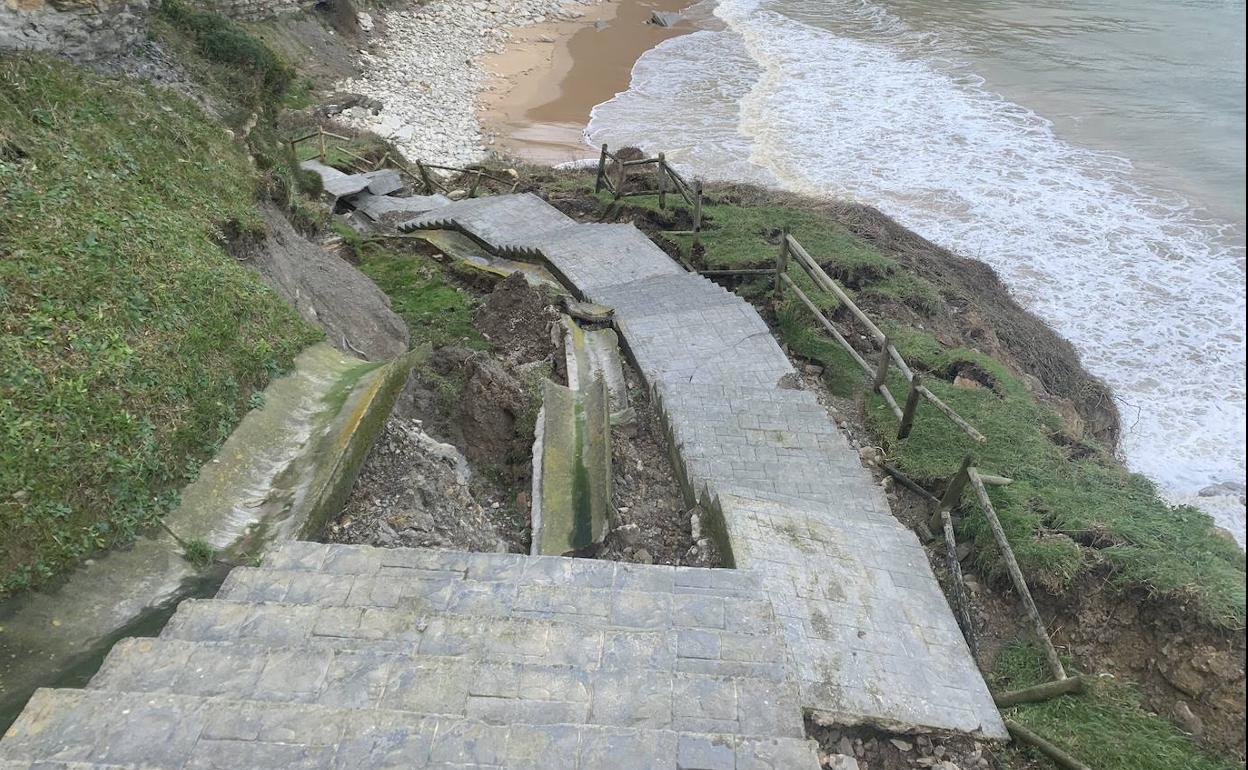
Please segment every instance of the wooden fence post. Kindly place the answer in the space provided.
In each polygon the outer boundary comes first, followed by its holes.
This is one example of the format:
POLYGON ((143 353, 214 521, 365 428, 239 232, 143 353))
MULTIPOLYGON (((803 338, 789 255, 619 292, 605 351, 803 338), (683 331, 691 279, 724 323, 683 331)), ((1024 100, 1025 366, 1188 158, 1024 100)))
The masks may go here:
POLYGON ((606 166, 608 151, 608 146, 605 142, 601 147, 600 157, 598 163, 595 185, 595 194, 601 191, 603 185, 605 180, 606 166))
POLYGON ((1016 559, 983 483, 979 476, 976 468, 972 467, 967 469, 968 477, 978 497, 983 511, 1011 578, 1042 646, 1051 672, 1055 679, 1060 680, 1067 678, 1064 668, 1048 634, 1047 628, 1038 611, 1016 559))
POLYGON ((780 246, 776 261, 776 266, 773 290, 773 302, 777 305, 783 300, 783 277, 787 275, 790 256, 789 251, 789 232, 787 227, 782 230, 780 246))
POLYGON ((695 180, 694 185, 695 198, 693 216, 693 242, 695 246, 701 244, 700 235, 702 224, 702 204, 703 186, 701 180, 695 180))
POLYGON ((946 547, 946 565, 949 572, 958 613, 958 622, 973 658, 978 662, 978 647, 961 569, 957 553, 957 544, 950 512, 942 507, 939 512, 942 520, 943 535, 946 547))
POLYGON ((623 195, 623 189, 626 177, 626 167, 624 162, 617 156, 616 160, 617 168, 617 180, 615 186, 614 199, 618 201, 623 195))
POLYGON ((426 195, 431 195, 435 193, 435 190, 427 169, 421 161, 417 160, 416 162, 418 171, 423 185, 424 185, 426 195))
POLYGON ((912 373, 911 386, 904 409, 898 432, 898 439, 906 439, 911 432, 921 394, 919 388, 921 384, 921 379, 919 373, 912 373))
POLYGON ((890 339, 886 336, 882 347, 880 356, 872 386, 872 391, 877 391, 886 384, 886 380, 889 366, 891 362, 891 357, 889 351, 890 339))
POLYGON ((319 158, 321 163, 326 163, 326 151, 325 132, 323 126, 318 126, 319 146, 319 158))
POLYGON ((657 166, 658 174, 658 183, 659 187, 658 200, 660 211, 665 209, 667 185, 667 171, 664 153, 659 153, 657 166))

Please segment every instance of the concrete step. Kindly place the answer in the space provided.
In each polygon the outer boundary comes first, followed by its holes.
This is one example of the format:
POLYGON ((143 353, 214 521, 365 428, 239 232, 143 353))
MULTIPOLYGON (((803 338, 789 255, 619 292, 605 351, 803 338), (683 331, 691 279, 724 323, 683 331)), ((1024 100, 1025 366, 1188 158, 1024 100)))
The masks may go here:
POLYGON ((625 283, 619 283, 602 287, 594 292, 598 302, 614 307, 618 318, 632 318, 685 312, 723 306, 735 306, 746 302, 717 284, 695 273, 684 272, 675 274, 665 274, 625 283))
MULTIPOLYGON (((603 560, 550 556, 530 556, 521 554, 444 551, 415 548, 377 548, 369 546, 289 541, 265 557, 263 569, 318 572, 327 576, 338 575, 378 576, 508 586, 528 585, 585 589, 764 599, 758 578, 734 570, 633 564, 603 560)), ((240 568, 231 573, 243 576, 257 568, 240 568)))
POLYGON ((460 200, 417 216, 399 225, 399 229, 406 232, 421 229, 441 229, 452 228, 462 230, 490 248, 497 250, 507 244, 527 243, 541 233, 560 229, 572 225, 574 221, 531 192, 460 200))
MULTIPOLYGON (((647 670, 778 680, 785 679, 787 655, 774 617, 741 618, 732 631, 705 627, 641 628, 507 617, 432 613, 393 608, 321 607, 310 605, 199 600, 183 603, 163 631, 160 638, 185 641, 234 642, 271 647, 313 646, 340 651, 392 652, 498 663, 531 663, 547 665, 575 665, 590 671, 621 664, 647 670)), ((644 625, 653 620, 644 613, 624 621, 644 625)), ((712 617, 690 621, 712 625, 721 621, 712 617)))
MULTIPOLYGON (((621 628, 705 628, 716 630, 754 629, 769 622, 770 610, 767 599, 753 582, 757 579, 734 570, 703 570, 659 568, 653 572, 628 570, 621 573, 641 582, 625 583, 623 578, 603 575, 598 585, 588 582, 536 582, 532 579, 499 574, 496 580, 468 579, 458 573, 443 575, 379 564, 373 571, 357 563, 351 573, 320 572, 307 569, 235 568, 220 589, 219 598, 241 602, 271 602, 328 607, 383 608, 419 612, 545 620, 621 628), (653 581, 654 577, 688 581, 684 584, 653 581)), ((380 549, 383 559, 390 549, 380 549)))
POLYGON ((492 724, 477 720, 382 710, 364 710, 291 703, 260 703, 217 698, 94 690, 39 690, 0 745, 0 760, 16 767, 76 767, 68 763, 163 770, 206 770, 210 768, 367 770, 486 767, 513 770, 674 770, 691 767, 706 770, 755 770, 783 768, 818 770, 814 744, 798 738, 744 736, 596 725, 492 724))
MULTIPOLYGON (((588 724, 744 735, 770 735, 800 738, 804 734, 794 682, 742 676, 724 677, 652 667, 632 653, 617 656, 609 649, 593 667, 526 662, 498 662, 366 649, 342 650, 320 645, 272 647, 242 643, 192 642, 168 639, 127 639, 116 645, 89 686, 94 689, 231 698, 235 700, 300 703, 357 709, 404 711, 430 716, 452 716, 504 724, 588 724)), ((675 663, 674 645, 667 660, 675 663)))

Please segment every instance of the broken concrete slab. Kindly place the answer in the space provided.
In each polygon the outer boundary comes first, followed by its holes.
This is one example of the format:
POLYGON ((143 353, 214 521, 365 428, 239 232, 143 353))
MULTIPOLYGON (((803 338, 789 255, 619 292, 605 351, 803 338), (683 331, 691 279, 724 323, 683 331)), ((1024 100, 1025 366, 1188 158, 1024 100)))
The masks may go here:
POLYGON ((565 296, 563 304, 567 314, 576 319, 590 323, 610 323, 614 315, 614 308, 610 306, 577 300, 569 296, 565 296))
POLYGON ((571 390, 578 391, 592 384, 595 379, 600 378, 604 381, 608 390, 612 421, 618 424, 630 417, 629 408, 617 333, 611 328, 585 329, 569 316, 563 316, 565 357, 568 385, 571 390))
POLYGON ((657 10, 652 12, 650 23, 657 26, 664 27, 670 27, 674 26, 681 21, 683 17, 681 13, 675 12, 659 11, 657 10))
POLYGON ((574 555, 602 542, 609 530, 612 475, 610 453, 609 401, 605 381, 599 377, 582 389, 574 391, 550 381, 544 382, 543 401, 534 449, 533 531, 531 551, 533 555, 574 555))
POLYGON ((385 195, 400 190, 403 186, 402 179, 398 171, 393 169, 385 169, 359 174, 348 174, 315 160, 306 160, 300 164, 302 169, 315 172, 320 176, 325 194, 333 200, 354 196, 366 191, 374 195, 385 195))
POLYGON ((416 233, 423 239, 449 256, 459 261, 461 265, 496 276, 506 277, 518 272, 522 274, 529 286, 544 287, 560 294, 566 293, 566 289, 543 265, 509 259, 493 255, 473 239, 455 230, 424 230, 416 233))
POLYGON ((398 197, 387 195, 380 195, 364 192, 353 197, 351 202, 357 210, 374 222, 384 221, 391 216, 407 217, 436 209, 449 204, 451 200, 445 196, 439 194, 423 196, 398 197))

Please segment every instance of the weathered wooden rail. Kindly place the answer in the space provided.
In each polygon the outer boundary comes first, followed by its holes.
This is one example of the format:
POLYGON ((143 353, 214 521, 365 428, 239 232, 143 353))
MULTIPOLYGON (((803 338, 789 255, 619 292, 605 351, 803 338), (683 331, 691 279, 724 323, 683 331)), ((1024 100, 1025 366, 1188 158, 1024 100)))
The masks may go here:
MULTIPOLYGON (((376 162, 370 161, 340 144, 336 144, 334 149, 357 162, 356 170, 362 172, 374 171, 388 164, 418 184, 422 194, 430 195, 440 192, 449 194, 450 188, 434 174, 430 170, 472 175, 473 179, 466 196, 475 198, 482 181, 487 179, 509 188, 509 192, 515 192, 519 183, 519 178, 505 178, 479 167, 463 168, 424 163, 419 160, 415 161, 415 171, 403 161, 387 152, 376 162)), ((290 140, 289 144, 296 160, 299 160, 299 145, 317 139, 317 153, 312 156, 324 163, 327 159, 328 147, 327 140, 344 143, 355 141, 350 137, 327 131, 321 126, 317 131, 290 140)))
POLYGON ((666 209, 668 192, 679 195, 692 210, 692 229, 687 231, 668 231, 670 235, 692 235, 695 243, 700 241, 702 222, 703 190, 702 181, 696 180, 691 184, 667 162, 663 152, 654 157, 623 160, 610 151, 607 144, 602 144, 595 182, 595 193, 605 190, 612 194, 614 200, 636 196, 657 196, 659 209, 666 209), (642 188, 626 190, 630 169, 638 169, 651 165, 655 165, 656 189, 642 188))
POLYGON ((794 237, 785 231, 782 235, 774 272, 774 295, 777 300, 782 298, 785 289, 791 291, 870 379, 872 391, 879 394, 899 421, 897 439, 906 439, 912 430, 919 401, 927 401, 960 429, 978 443, 986 442, 986 438, 922 383, 920 375, 912 370, 888 337, 850 297, 846 291, 822 269, 818 263, 794 237), (872 364, 860 353, 788 274, 790 263, 796 263, 810 278, 818 288, 833 295, 866 330, 879 347, 879 359, 872 364), (895 398, 887 383, 890 367, 895 367, 910 386, 903 406, 895 398))

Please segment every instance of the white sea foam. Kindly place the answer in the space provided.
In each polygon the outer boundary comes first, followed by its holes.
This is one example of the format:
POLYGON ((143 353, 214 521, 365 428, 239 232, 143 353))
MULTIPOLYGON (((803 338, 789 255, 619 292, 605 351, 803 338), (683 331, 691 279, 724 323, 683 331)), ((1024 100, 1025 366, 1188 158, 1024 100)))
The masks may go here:
MULTIPOLYGON (((653 147, 708 177, 760 181, 808 193, 842 195, 876 205, 929 239, 994 266, 1022 302, 1074 342, 1089 369, 1114 387, 1124 419, 1123 451, 1130 466, 1156 480, 1170 495, 1186 497, 1212 482, 1244 480, 1245 434, 1244 259, 1241 234, 1203 218, 1181 199, 1142 188, 1128 161, 1073 145, 1057 136, 1048 120, 990 92, 980 77, 951 63, 931 38, 914 34, 880 7, 861 0, 811 4, 812 13, 845 15, 873 34, 842 36, 775 11, 769 0, 722 0, 715 12, 728 28, 669 40, 638 61, 629 90, 595 109, 587 134, 593 141, 653 147)), ((1243 541, 1243 507, 1210 511, 1243 541)))

